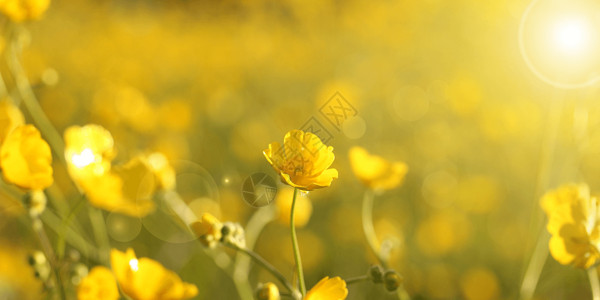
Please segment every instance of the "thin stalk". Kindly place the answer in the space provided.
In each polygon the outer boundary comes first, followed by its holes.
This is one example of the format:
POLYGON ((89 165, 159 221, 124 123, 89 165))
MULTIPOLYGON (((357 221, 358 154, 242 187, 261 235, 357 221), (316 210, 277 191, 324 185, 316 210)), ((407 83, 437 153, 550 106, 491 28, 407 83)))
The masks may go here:
POLYGON ((370 279, 369 275, 361 275, 363 276, 358 276, 343 280, 345 281, 347 285, 350 285, 356 283, 370 280, 370 279))
MULTIPOLYGON (((537 239, 534 251, 527 264, 521 285, 519 299, 524 300, 530 300, 533 296, 546 259, 548 255, 548 234, 543 226, 541 226, 537 220, 543 220, 542 213, 536 204, 532 210, 531 225, 537 239)), ((557 135, 561 111, 563 104, 562 94, 558 90, 556 99, 552 99, 551 107, 549 111, 544 138, 541 149, 541 157, 537 177, 537 185, 535 190, 534 197, 539 197, 548 187, 549 183, 549 179, 552 163, 552 158, 555 152, 557 135)))
POLYGON ((37 235, 44 253, 47 258, 54 275, 58 289, 58 293, 61 299, 66 300, 66 295, 63 283, 60 274, 59 264, 57 260, 48 237, 43 227, 43 223, 38 216, 32 216, 32 226, 37 235))
POLYGON ((243 253, 247 255, 251 258, 258 264, 266 270, 270 272, 279 282, 285 286, 287 290, 293 293, 295 290, 292 285, 276 268, 263 258, 259 255, 253 251, 246 248, 242 248, 234 244, 224 243, 224 245, 230 248, 243 253))
POLYGON ((296 187, 294 190, 292 204, 291 208, 290 223, 290 227, 293 249, 294 255, 299 283, 302 299, 306 294, 306 290, 303 271, 301 259, 298 244, 295 227, 295 218, 294 218, 296 199, 298 191, 296 187))
POLYGON ((66 242, 65 237, 67 228, 76 214, 82 206, 82 204, 86 201, 85 197, 82 197, 73 208, 69 213, 66 218, 64 218, 61 224, 60 229, 58 236, 57 247, 57 254, 59 259, 62 259, 64 257, 66 242))
POLYGON ((89 206, 89 215, 91 223, 95 238, 98 246, 98 250, 99 260, 104 264, 108 264, 109 259, 110 245, 109 239, 104 218, 101 211, 93 207, 89 206))
POLYGON ((387 268, 387 259, 384 257, 379 249, 380 247, 380 243, 377 238, 374 228, 372 215, 373 213, 374 193, 371 189, 367 189, 363 197, 362 210, 362 220, 363 230, 369 246, 377 258, 380 264, 385 268, 387 268))
POLYGON ((591 268, 587 270, 588 276, 590 282, 593 298, 593 300, 600 300, 600 285, 598 276, 598 272, 596 268, 591 268))
MULTIPOLYGON (((61 136, 52 124, 42 109, 32 89, 28 78, 19 60, 19 55, 20 51, 15 36, 19 32, 13 32, 12 32, 6 59, 8 67, 14 79, 18 94, 31 116, 37 127, 48 142, 57 157, 61 163, 65 163, 64 152, 64 145, 61 136)), ((17 28, 12 28, 13 31, 17 31, 17 28)))
MULTIPOLYGON (((240 251, 236 255, 234 265, 233 276, 234 282, 242 299, 250 300, 254 299, 252 287, 248 281, 248 276, 250 269, 251 258, 247 255, 243 255, 240 251)), ((251 217, 245 227, 245 236, 246 248, 252 250, 260 233, 267 224, 273 220, 274 214, 274 210, 273 206, 269 206, 257 210, 251 217)))

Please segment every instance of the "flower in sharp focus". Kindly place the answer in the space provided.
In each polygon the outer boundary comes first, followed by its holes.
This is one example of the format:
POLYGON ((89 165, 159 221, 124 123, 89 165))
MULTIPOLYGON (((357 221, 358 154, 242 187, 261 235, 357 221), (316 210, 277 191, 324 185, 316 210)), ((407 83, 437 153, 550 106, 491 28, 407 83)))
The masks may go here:
POLYGON ((192 230, 196 235, 199 239, 205 246, 213 248, 218 244, 222 237, 222 232, 223 224, 217 218, 212 215, 208 213, 204 213, 199 221, 194 222, 190 226, 192 230))
POLYGON ((308 191, 316 189, 330 186, 332 181, 338 177, 338 171, 334 168, 329 169, 335 158, 333 151, 333 147, 324 145, 318 137, 312 133, 299 130, 292 130, 285 135, 283 146, 277 142, 270 143, 268 148, 263 151, 264 156, 280 176, 283 182, 293 187, 308 191))
POLYGON ((400 185, 403 181, 408 169, 407 165, 402 162, 390 162, 381 157, 369 154, 364 148, 355 146, 350 149, 349 153, 349 157, 352 169, 357 178, 368 187, 374 190, 387 190, 392 189, 400 185))
MULTIPOLYGON (((290 222, 290 213, 293 197, 294 189, 292 188, 286 187, 279 190, 275 199, 275 203, 277 208, 277 218, 278 222, 289 226, 290 222)), ((298 193, 296 196, 295 213, 294 217, 296 227, 304 227, 309 222, 312 212, 312 204, 307 195, 302 195, 306 193, 298 193)))
POLYGON ((46 141, 42 139, 39 131, 33 125, 24 125, 17 128, 10 132, 6 138, 0 149, 0 165, 6 181, 14 184, 22 188, 37 190, 42 190, 52 185, 53 181, 52 157, 50 148, 46 141))
POLYGON ((305 300, 343 300, 347 298, 348 292, 345 281, 339 277, 335 277, 331 278, 327 277, 323 277, 314 287, 308 291, 306 295, 305 300))
POLYGON ((137 258, 133 249, 129 248, 124 252, 114 249, 111 250, 111 265, 116 278, 124 294, 135 300, 171 299, 170 300, 188 299, 197 295, 198 291, 197 286, 182 281, 180 277, 174 272, 165 268, 158 262, 148 258, 137 258))
POLYGON ((112 272, 108 268, 101 266, 95 266, 89 273, 80 283, 77 288, 77 300, 115 300, 119 299, 119 293, 116 280, 112 272))
POLYGON ((114 142, 112 136, 109 131, 98 125, 89 124, 84 126, 72 126, 66 129, 64 133, 65 145, 65 156, 70 174, 76 182, 80 182, 90 176, 100 176, 110 171, 111 167, 111 162, 115 155, 114 142))
POLYGON ((81 186, 90 202, 94 206, 110 211, 121 213, 132 216, 141 217, 155 210, 155 205, 152 199, 156 186, 154 175, 151 169, 145 161, 143 157, 137 156, 123 166, 116 167, 108 173, 100 176, 91 176, 81 181, 81 186))
POLYGON ((590 196, 589 187, 585 184, 567 184, 545 194, 541 200, 541 205, 548 217, 547 229, 552 235, 549 244, 550 251, 553 257, 560 263, 566 265, 570 264, 578 267, 587 268, 595 264, 600 257, 599 246, 600 248, 600 234, 598 220, 598 202, 596 198, 590 196))
POLYGON ((18 108, 14 105, 10 99, 5 99, 0 101, 0 145, 1 145, 9 133, 17 127, 25 124, 24 116, 18 108))
POLYGON ((5 0, 0 3, 0 11, 8 17, 15 22, 21 22, 31 20, 39 19, 46 11, 50 4, 50 0, 5 0))

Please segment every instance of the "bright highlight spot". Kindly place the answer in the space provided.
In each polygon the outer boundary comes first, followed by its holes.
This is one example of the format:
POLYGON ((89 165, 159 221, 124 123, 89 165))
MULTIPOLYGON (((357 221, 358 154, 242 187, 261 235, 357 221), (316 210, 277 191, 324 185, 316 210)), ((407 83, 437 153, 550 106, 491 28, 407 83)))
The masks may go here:
POLYGON ((554 28, 554 39, 556 44, 562 51, 570 53, 580 52, 586 48, 590 38, 589 26, 584 21, 576 19, 567 19, 569 20, 564 20, 556 24, 554 28))
POLYGON ((79 154, 73 154, 71 158, 72 163, 78 168, 82 168, 87 166, 95 161, 95 157, 91 149, 87 148, 86 148, 79 154))
POLYGON ((132 271, 137 272, 139 269, 138 264, 138 260, 136 259, 132 259, 129 261, 129 265, 132 271))

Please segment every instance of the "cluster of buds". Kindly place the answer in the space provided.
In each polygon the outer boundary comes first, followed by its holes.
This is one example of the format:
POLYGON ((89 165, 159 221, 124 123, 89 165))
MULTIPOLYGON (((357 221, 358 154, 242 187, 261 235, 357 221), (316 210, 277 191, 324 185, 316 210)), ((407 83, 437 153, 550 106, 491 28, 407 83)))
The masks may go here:
POLYGON ((35 277, 39 279, 46 284, 50 284, 50 280, 51 269, 50 265, 43 252, 39 251, 35 251, 29 255, 28 260, 29 265, 33 268, 35 277))
POLYGON ((213 248, 220 242, 228 245, 232 245, 241 248, 245 248, 245 235, 243 227, 238 223, 228 222, 222 223, 215 217, 208 213, 204 213, 200 220, 195 222, 190 225, 191 228, 198 238, 206 247, 213 248))
POLYGON ((24 201, 30 215, 34 219, 38 218, 42 214, 46 207, 47 200, 46 196, 42 190, 33 190, 24 196, 24 201))
POLYGON ((403 283, 403 277, 393 270, 389 269, 385 271, 380 265, 375 265, 370 268, 369 272, 369 276, 372 282, 378 284, 383 283, 387 291, 392 292, 396 291, 403 283))

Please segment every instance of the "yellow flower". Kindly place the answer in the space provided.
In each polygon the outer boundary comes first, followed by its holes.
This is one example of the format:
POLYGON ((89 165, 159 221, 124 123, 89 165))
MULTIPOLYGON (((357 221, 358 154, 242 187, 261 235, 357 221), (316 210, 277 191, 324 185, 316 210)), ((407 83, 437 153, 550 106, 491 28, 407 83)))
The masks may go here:
POLYGON ((133 159, 125 165, 116 167, 110 172, 100 176, 89 176, 84 178, 80 183, 82 188, 91 204, 100 208, 137 217, 141 217, 146 215, 155 209, 155 205, 152 198, 156 185, 153 173, 143 158, 138 156, 133 159))
POLYGON ((588 186, 584 184, 567 184, 545 194, 541 200, 541 205, 548 217, 547 229, 552 235, 549 245, 550 251, 553 257, 560 263, 566 265, 571 264, 578 267, 587 268, 595 264, 600 257, 599 246, 600 248, 600 234, 598 220, 598 202, 595 197, 591 197, 588 186))
POLYGON ((280 298, 280 293, 278 287, 274 284, 270 282, 260 285, 257 291, 256 298, 259 300, 279 300, 280 298))
POLYGON ((66 129, 64 134, 65 144, 65 156, 70 174, 76 182, 83 180, 87 177, 92 176, 100 176, 110 171, 111 167, 111 162, 115 155, 114 144, 113 138, 109 131, 98 125, 90 124, 82 127, 78 126, 72 126, 66 129))
POLYGON ((39 131, 33 125, 25 125, 17 128, 10 132, 0 149, 0 164, 6 181, 14 184, 20 187, 35 190, 42 190, 52 185, 53 181, 52 157, 50 148, 46 141, 42 139, 39 131))
POLYGON ((183 282, 177 274, 170 270, 166 269, 158 262, 148 258, 137 258, 133 249, 129 248, 124 252, 114 249, 111 250, 111 265, 117 280, 124 294, 135 300, 143 300, 166 299, 175 300, 192 298, 197 295, 198 291, 197 287, 189 283, 183 282))
MULTIPOLYGON (((277 208, 278 216, 278 220, 280 223, 290 225, 290 213, 293 197, 294 189, 286 187, 279 190, 275 199, 275 203, 277 208)), ((307 224, 310 219, 312 212, 312 204, 308 197, 299 193, 296 198, 295 215, 295 223, 296 227, 303 227, 307 224)))
POLYGON ((1 145, 9 133, 17 127, 25 124, 24 117, 20 110, 8 99, 3 99, 5 100, 0 101, 0 145, 1 145))
POLYGON ((42 16, 49 6, 51 0, 5 0, 0 3, 0 10, 14 22, 21 22, 29 20, 33 20, 38 19, 42 16))
POLYGON ((325 277, 318 282, 312 289, 308 291, 306 295, 305 300, 343 300, 347 298, 348 292, 346 286, 346 282, 339 277, 329 278, 330 277, 325 277))
POLYGON ((148 155, 147 160, 150 168, 156 177, 158 186, 160 189, 167 190, 171 190, 175 189, 176 185, 176 175, 175 171, 167 159, 165 155, 159 152, 156 152, 148 155))
POLYGON ((77 289, 77 300, 115 300, 119 299, 119 293, 116 280, 110 269, 102 266, 95 266, 85 278, 83 278, 77 289))
POLYGON ((217 218, 212 215, 208 213, 203 213, 201 220, 193 223, 190 226, 193 231, 203 244, 208 247, 215 247, 222 238, 222 231, 223 225, 217 218))
POLYGON ((316 189, 330 186, 333 179, 338 178, 338 173, 336 169, 328 169, 334 161, 333 147, 324 145, 319 138, 319 137, 309 132, 304 132, 300 130, 292 130, 285 135, 283 146, 276 142, 270 144, 268 149, 264 150, 263 153, 267 160, 280 176, 283 182, 293 187, 308 191, 316 189))
POLYGON ((368 187, 374 190, 387 190, 392 189, 400 185, 403 181, 408 169, 407 165, 402 162, 389 162, 381 157, 369 154, 364 148, 358 147, 352 147, 349 152, 350 163, 354 173, 360 181, 368 187))

